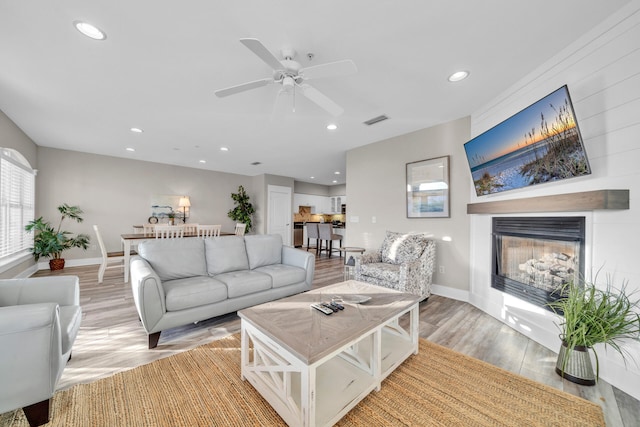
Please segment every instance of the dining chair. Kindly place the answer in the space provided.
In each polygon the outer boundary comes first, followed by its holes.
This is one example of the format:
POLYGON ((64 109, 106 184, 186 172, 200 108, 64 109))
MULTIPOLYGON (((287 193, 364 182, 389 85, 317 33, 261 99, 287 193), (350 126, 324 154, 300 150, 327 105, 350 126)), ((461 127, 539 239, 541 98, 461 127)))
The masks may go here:
MULTIPOLYGON (((320 255, 324 249, 330 258, 334 250, 332 244, 334 240, 340 240, 340 246, 342 246, 342 236, 338 234, 333 233, 333 226, 330 224, 318 224, 319 244, 318 243, 320 255), (326 245, 327 248, 323 249, 323 241, 326 245)), ((340 257, 342 256, 342 252, 338 250, 340 253, 340 257)))
POLYGON ((189 234, 196 234, 198 231, 198 224, 196 223, 193 223, 189 224, 183 224, 182 226, 184 229, 184 233, 189 234))
POLYGON ((143 233, 146 235, 154 235, 155 233, 155 228, 156 224, 143 224, 143 233))
POLYGON ((320 240, 319 239, 318 228, 318 224, 316 223, 308 223, 306 224, 307 230, 307 251, 309 251, 310 247, 310 239, 315 239, 315 243, 316 255, 318 255, 319 245, 320 240))
POLYGON ((184 230, 183 226, 160 225, 156 225, 155 230, 155 239, 174 238, 183 238, 184 234, 184 230))
MULTIPOLYGON (((97 225, 92 225, 97 238, 98 244, 100 248, 101 252, 101 263, 98 272, 98 283, 102 283, 103 281, 105 270, 109 268, 117 267, 124 268, 124 251, 107 252, 101 234, 97 225), (119 264, 117 265, 113 265, 109 266, 109 264, 119 264)), ((132 256, 138 253, 135 251, 131 251, 132 256)))
POLYGON ((235 235, 238 236, 244 236, 246 229, 246 224, 240 223, 236 223, 235 230, 235 235))
POLYGON ((220 237, 221 225, 198 225, 197 233, 198 237, 206 238, 209 237, 220 237))

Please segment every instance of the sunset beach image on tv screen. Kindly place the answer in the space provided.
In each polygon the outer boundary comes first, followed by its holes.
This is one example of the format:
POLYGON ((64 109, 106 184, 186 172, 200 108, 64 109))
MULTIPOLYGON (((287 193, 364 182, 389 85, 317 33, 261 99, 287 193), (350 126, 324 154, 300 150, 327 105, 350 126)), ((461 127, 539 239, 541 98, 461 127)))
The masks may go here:
POLYGON ((590 168, 567 87, 564 86, 487 131, 471 140, 464 145, 477 196, 480 196, 563 179, 590 174, 590 168))

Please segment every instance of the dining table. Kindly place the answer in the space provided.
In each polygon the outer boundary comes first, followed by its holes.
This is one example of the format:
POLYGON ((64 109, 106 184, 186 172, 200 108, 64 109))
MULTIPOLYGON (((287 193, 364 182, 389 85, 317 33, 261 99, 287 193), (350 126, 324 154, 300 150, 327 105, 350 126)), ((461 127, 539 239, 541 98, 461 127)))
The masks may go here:
MULTIPOLYGON (((129 233, 127 234, 121 234, 121 238, 124 254, 124 281, 126 284, 129 280, 131 252, 132 247, 149 240, 156 240, 155 233, 129 233)), ((197 233, 184 233, 182 238, 188 238, 199 237, 197 233)), ((228 236, 235 235, 235 233, 227 232, 221 232, 219 236, 228 236)))

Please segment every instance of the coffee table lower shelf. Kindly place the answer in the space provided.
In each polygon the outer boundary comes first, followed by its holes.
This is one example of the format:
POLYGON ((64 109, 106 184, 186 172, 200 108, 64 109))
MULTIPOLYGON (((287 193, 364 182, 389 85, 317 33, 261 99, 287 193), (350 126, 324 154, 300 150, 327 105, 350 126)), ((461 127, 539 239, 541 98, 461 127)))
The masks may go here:
POLYGON ((409 356, 418 352, 418 303, 386 323, 360 336, 313 363, 307 364, 269 337, 248 321, 242 318, 242 378, 248 380, 290 426, 303 426, 308 427, 333 425, 373 390, 379 390, 383 380, 409 356), (409 318, 408 327, 401 327, 399 321, 404 315, 409 318))

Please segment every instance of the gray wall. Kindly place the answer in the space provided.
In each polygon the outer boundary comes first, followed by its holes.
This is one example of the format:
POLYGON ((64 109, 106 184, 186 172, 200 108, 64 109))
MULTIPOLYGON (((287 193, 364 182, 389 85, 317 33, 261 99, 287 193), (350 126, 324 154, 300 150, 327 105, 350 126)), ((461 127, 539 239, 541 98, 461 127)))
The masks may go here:
MULTIPOLYGON (((48 219, 57 219, 56 207, 62 203, 78 205, 85 211, 84 222, 80 224, 69 222, 64 227, 70 231, 87 233, 95 240, 92 225, 98 224, 108 251, 121 250, 120 234, 133 232, 132 226, 146 222, 151 212, 152 195, 188 195, 191 201, 190 216, 187 221, 191 223, 221 224, 224 231, 232 231, 234 222, 227 217, 227 212, 234 207, 230 194, 237 191, 239 185, 243 185, 253 201, 257 199, 253 184, 254 178, 246 176, 112 157, 42 147, 38 149, 39 171, 36 182, 36 217, 41 215, 48 219)), ((88 251, 74 249, 64 253, 65 259, 92 258, 100 255, 98 247, 88 251)))
POLYGON ((294 186, 294 193, 315 195, 322 196, 330 196, 329 191, 329 186, 325 185, 303 182, 299 181, 295 181, 294 186))
MULTIPOLYGON (((38 169, 37 158, 37 145, 0 110, 0 147, 9 148, 14 149, 24 156, 30 164, 33 169, 38 169)), ((0 278, 12 278, 34 265, 32 258, 27 258, 22 262, 10 268, 0 272, 0 278)))
POLYGON ((468 117, 351 150, 347 153, 347 198, 348 204, 346 245, 363 247, 369 249, 378 248, 384 239, 387 230, 402 232, 423 232, 432 234, 437 241, 437 265, 444 268, 445 274, 436 272, 433 284, 468 291, 469 281, 469 222, 466 211, 471 183, 468 176, 468 168, 463 145, 469 138, 470 121, 468 117), (412 162, 450 155, 450 218, 424 219, 408 219, 406 215, 406 164, 412 162), (450 237, 452 241, 442 241, 443 237, 450 237), (356 216, 359 222, 354 222, 356 216))

